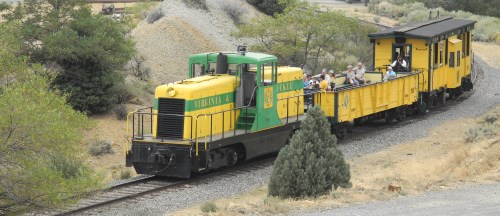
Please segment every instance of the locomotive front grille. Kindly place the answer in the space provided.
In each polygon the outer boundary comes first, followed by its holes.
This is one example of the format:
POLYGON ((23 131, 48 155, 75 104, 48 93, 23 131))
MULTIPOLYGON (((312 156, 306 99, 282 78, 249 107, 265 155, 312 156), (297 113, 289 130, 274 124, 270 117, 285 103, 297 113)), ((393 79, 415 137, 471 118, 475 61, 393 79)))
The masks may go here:
POLYGON ((160 98, 158 101, 158 110, 157 133, 157 138, 183 138, 184 124, 185 118, 183 117, 185 108, 185 99, 167 98, 160 98))

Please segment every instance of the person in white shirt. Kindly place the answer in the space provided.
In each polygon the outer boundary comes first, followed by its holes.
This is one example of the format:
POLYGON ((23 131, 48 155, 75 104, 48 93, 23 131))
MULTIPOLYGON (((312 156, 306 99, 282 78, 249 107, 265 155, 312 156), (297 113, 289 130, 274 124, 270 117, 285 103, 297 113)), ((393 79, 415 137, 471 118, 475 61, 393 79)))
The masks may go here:
POLYGON ((398 55, 397 58, 397 60, 392 63, 391 66, 395 71, 399 72, 406 71, 407 67, 407 64, 405 60, 404 61, 400 55, 398 55))
POLYGON ((365 68, 364 68, 362 63, 360 61, 357 66, 354 70, 355 74, 355 78, 359 83, 360 84, 364 84, 366 81, 364 77, 365 72, 365 68))
POLYGON ((322 72, 322 76, 323 74, 325 78, 328 84, 329 83, 331 82, 330 76, 327 74, 327 69, 325 68, 323 68, 321 74, 322 72))
POLYGON ((346 75, 346 79, 344 84, 358 85, 359 83, 355 78, 355 74, 353 68, 353 66, 352 65, 348 65, 348 68, 345 74, 346 75))
POLYGON ((383 81, 386 81, 395 79, 397 76, 397 74, 393 71, 392 67, 387 67, 386 75, 384 76, 383 81))

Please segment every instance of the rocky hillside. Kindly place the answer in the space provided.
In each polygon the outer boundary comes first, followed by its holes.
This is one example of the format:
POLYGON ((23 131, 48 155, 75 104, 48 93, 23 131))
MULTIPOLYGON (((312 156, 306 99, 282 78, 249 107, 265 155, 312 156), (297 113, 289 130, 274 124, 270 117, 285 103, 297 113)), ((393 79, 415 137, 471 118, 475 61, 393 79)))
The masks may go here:
MULTIPOLYGON (((165 16, 151 24, 145 21, 141 22, 132 34, 136 42, 136 47, 139 53, 144 56, 147 61, 146 65, 150 67, 151 71, 151 81, 156 85, 175 81, 187 77, 187 57, 195 53, 225 50, 235 50, 237 45, 244 44, 248 44, 248 41, 238 40, 230 36, 230 32, 236 30, 236 26, 226 11, 222 8, 231 1, 225 0, 212 0, 206 1, 206 10, 186 5, 186 0, 170 0, 161 2, 159 7, 165 16)), ((260 16, 259 12, 245 1, 235 0, 246 11, 242 16, 242 21, 247 21, 256 16, 260 16)))

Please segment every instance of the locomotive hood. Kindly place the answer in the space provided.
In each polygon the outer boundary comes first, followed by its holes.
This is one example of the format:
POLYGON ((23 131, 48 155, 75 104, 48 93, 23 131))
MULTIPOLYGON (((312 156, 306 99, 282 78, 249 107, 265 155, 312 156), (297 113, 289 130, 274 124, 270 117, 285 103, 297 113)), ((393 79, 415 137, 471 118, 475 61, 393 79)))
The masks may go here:
POLYGON ((164 85, 157 87, 155 94, 155 102, 162 98, 179 99, 185 99, 185 111, 190 112, 218 106, 231 103, 234 103, 234 91, 236 87, 236 77, 229 75, 206 75, 203 76, 192 78, 164 85))

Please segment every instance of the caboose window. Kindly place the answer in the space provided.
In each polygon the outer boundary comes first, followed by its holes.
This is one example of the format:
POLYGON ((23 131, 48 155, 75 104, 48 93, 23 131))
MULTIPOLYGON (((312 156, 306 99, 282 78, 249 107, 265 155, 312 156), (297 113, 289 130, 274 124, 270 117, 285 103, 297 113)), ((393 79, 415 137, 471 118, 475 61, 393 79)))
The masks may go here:
POLYGON ((448 53, 450 54, 449 67, 454 67, 454 62, 455 60, 454 59, 455 53, 453 52, 448 53))
POLYGON ((456 57, 457 61, 457 67, 460 66, 460 51, 457 51, 457 59, 456 57))
POLYGON ((437 68, 438 64, 438 43, 435 43, 434 46, 434 68, 437 68))
POLYGON ((446 39, 445 44, 446 42, 445 47, 445 65, 449 64, 448 63, 448 39, 446 39))
POLYGON ((444 42, 442 41, 440 42, 439 43, 439 65, 442 66, 443 66, 443 44, 444 42))
POLYGON ((470 36, 471 32, 467 32, 466 37, 467 35, 466 40, 467 45, 466 48, 467 49, 466 52, 467 56, 471 55, 470 54, 470 36))

